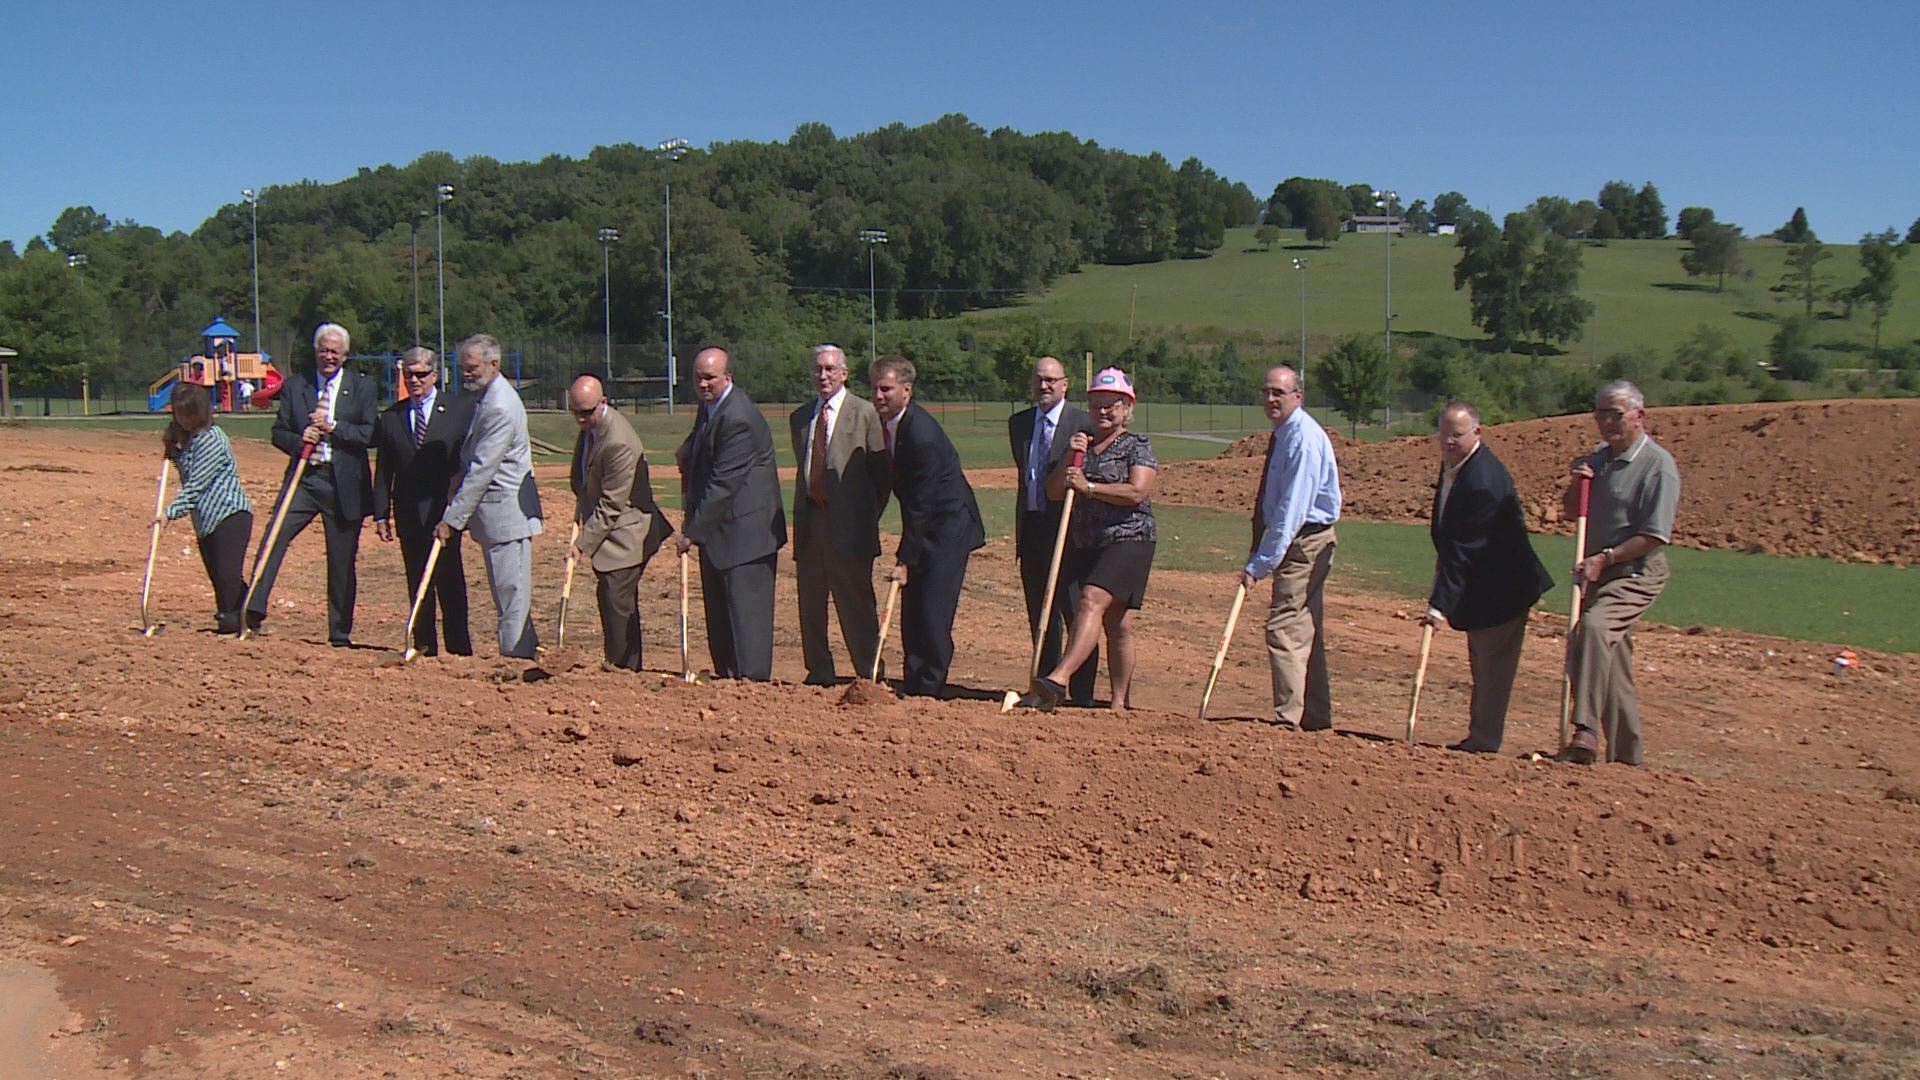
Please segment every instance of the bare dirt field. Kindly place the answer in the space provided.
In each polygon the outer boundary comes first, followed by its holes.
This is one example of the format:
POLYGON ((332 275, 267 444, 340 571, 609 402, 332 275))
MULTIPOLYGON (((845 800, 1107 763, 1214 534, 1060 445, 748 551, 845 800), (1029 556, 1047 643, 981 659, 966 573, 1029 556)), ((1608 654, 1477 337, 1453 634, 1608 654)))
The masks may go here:
MULTIPOLYGON (((167 529, 153 595, 168 629, 142 638, 137 615, 157 438, 0 426, 0 1076, 631 1077, 1910 1076, 1920 1072, 1920 747, 1913 736, 1920 657, 1872 653, 1836 678, 1831 646, 1717 631, 1646 628, 1636 650, 1648 717, 1649 768, 1576 768, 1529 760, 1555 741, 1560 633, 1548 617, 1533 626, 1504 755, 1453 755, 1438 746, 1465 733, 1465 645, 1451 633, 1437 643, 1416 745, 1400 741, 1418 632, 1400 600, 1333 585, 1328 602, 1337 732, 1286 733, 1256 722, 1268 694, 1258 615, 1244 619, 1207 723, 1192 714, 1221 626, 1228 583, 1214 576, 1157 572, 1141 620, 1145 656, 1133 713, 997 714, 998 692, 1024 675, 1027 649, 1015 567, 1005 540, 976 554, 959 614, 956 677, 977 699, 846 703, 841 689, 702 684, 600 671, 597 626, 577 586, 568 648, 535 667, 492 657, 483 570, 469 556, 480 656, 378 666, 406 617, 397 551, 365 537, 355 650, 326 648, 321 537, 301 536, 275 593, 270 635, 240 644, 211 635, 211 597, 184 522, 167 529)), ((1399 477, 1348 461, 1348 498, 1370 516, 1417 517, 1404 492, 1427 481, 1429 448, 1399 477)), ((1851 489, 1820 521, 1848 549, 1911 558, 1913 540, 1860 523, 1891 512, 1851 489)), ((665 559, 645 579, 649 666, 673 669, 677 575, 665 559)), ((249 442, 240 463, 263 522, 284 458, 249 442)), ((537 544, 543 637, 557 609, 564 529, 537 544)), ((789 567, 783 567, 775 674, 801 675, 789 567)), ((1798 405, 1742 414, 1804 464, 1826 440, 1787 440, 1798 405)), ((550 512, 565 506, 562 473, 542 467, 550 512)), ((1690 501, 1726 484, 1689 465, 1690 501)), ((1855 464, 1897 478, 1912 458, 1855 464)), ((1687 428, 1655 414, 1674 444, 1687 428)))

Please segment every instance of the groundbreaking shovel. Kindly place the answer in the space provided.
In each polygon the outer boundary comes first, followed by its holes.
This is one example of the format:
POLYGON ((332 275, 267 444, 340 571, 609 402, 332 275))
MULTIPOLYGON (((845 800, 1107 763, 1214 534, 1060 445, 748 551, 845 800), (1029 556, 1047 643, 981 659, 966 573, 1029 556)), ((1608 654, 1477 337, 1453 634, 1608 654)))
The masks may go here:
POLYGON ((165 496, 169 461, 164 454, 160 469, 154 516, 151 533, 150 546, 141 593, 140 604, 143 636, 152 637, 164 627, 164 623, 152 620, 149 613, 150 588, 157 555, 157 549, 164 523, 165 496))
MULTIPOLYGON (((1050 624, 1059 572, 1061 568, 1076 491, 1069 486, 1064 496, 1061 519, 1051 557, 1039 622, 1035 629, 1028 681, 1030 686, 1037 676, 1046 633, 1050 624)), ((1019 703, 1022 691, 1009 689, 1003 697, 1001 714, 1010 713, 1019 703)), ((1084 459, 1084 451, 1074 451, 1069 467, 1080 468, 1084 459)))
POLYGON ((380 667, 390 667, 399 666, 411 660, 417 653, 414 643, 414 630, 417 618, 427 593, 432 586, 434 572, 445 543, 437 536, 430 547, 418 588, 415 595, 405 627, 402 651, 385 653, 380 660, 380 667))
POLYGON ((244 640, 249 633, 248 620, 252 597, 258 588, 266 561, 279 535, 291 502, 307 468, 316 444, 305 443, 297 457, 294 471, 277 506, 265 540, 257 555, 242 608, 240 625, 236 640, 244 640))

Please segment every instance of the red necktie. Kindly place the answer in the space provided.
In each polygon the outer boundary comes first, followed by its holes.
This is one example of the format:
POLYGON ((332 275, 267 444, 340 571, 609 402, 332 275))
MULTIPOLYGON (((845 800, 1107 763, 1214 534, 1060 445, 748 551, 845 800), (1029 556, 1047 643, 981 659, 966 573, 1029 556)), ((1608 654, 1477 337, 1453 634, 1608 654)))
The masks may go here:
POLYGON ((1276 448, 1277 434, 1271 434, 1264 459, 1261 477, 1256 498, 1256 503, 1252 526, 1252 548, 1257 549, 1264 535, 1267 525, 1264 513, 1265 498, 1268 490, 1270 473, 1276 448))
POLYGON ((812 445, 809 457, 809 498, 815 505, 824 507, 827 495, 827 451, 829 416, 828 402, 822 400, 816 416, 812 445))

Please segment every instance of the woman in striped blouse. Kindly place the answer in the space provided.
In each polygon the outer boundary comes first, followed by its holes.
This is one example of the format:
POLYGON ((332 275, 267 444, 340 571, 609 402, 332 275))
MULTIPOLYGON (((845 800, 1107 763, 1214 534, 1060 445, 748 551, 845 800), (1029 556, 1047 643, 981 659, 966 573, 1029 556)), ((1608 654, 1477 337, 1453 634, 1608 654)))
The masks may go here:
POLYGON ((176 499, 164 511, 165 521, 191 514, 200 552, 215 594, 217 633, 237 634, 246 592, 243 566, 252 528, 251 505, 239 482, 236 465, 227 435, 212 423, 210 398, 204 386, 184 382, 176 384, 171 397, 171 420, 162 438, 167 455, 174 461, 182 482, 176 499))

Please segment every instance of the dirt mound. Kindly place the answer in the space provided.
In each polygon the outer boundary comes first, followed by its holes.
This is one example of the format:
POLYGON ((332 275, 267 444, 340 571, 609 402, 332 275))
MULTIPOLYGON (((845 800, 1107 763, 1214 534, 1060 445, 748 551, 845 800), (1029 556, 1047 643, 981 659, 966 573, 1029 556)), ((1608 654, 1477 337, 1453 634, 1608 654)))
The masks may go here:
MULTIPOLYGON (((1684 484, 1674 542, 1687 546, 1907 565, 1920 559, 1920 508, 1913 485, 1920 472, 1920 402, 1894 400, 1776 403, 1650 409, 1650 429, 1677 459, 1684 484)), ((1359 518, 1425 524, 1437 471, 1436 451, 1428 438, 1405 438, 1382 443, 1337 442, 1346 515, 1359 518)), ((1569 461, 1597 443, 1592 423, 1585 415, 1534 420, 1487 428, 1486 439, 1514 475, 1532 530, 1571 533, 1571 523, 1562 520, 1559 503, 1569 461)), ((1155 501, 1245 511, 1255 495, 1266 436, 1255 434, 1239 441, 1213 460, 1166 465, 1156 482, 1155 501)))

